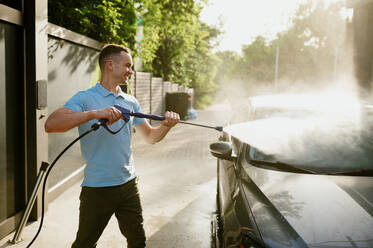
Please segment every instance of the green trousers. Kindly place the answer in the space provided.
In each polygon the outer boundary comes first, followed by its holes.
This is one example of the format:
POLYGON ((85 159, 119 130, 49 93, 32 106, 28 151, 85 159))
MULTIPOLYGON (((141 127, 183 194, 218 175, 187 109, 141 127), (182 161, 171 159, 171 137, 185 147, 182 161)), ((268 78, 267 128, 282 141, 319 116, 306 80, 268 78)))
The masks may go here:
POLYGON ((118 186, 97 188, 91 187, 83 187, 80 196, 80 205, 79 226, 76 239, 72 245, 72 248, 95 248, 98 240, 111 217, 114 213, 118 221, 120 231, 127 238, 128 248, 141 248, 145 247, 145 234, 143 224, 142 209, 137 184, 137 179, 134 179, 124 184, 118 186))

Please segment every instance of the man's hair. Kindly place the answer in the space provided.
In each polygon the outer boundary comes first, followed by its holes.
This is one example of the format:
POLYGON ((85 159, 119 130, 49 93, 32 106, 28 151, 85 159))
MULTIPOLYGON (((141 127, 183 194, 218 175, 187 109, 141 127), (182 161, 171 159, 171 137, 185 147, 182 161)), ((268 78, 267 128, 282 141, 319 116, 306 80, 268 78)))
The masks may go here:
POLYGON ((101 70, 103 70, 104 69, 105 61, 109 59, 110 59, 114 58, 112 57, 118 55, 123 51, 129 54, 130 54, 130 50, 127 48, 123 46, 115 44, 106 44, 101 50, 99 56, 99 65, 101 70))

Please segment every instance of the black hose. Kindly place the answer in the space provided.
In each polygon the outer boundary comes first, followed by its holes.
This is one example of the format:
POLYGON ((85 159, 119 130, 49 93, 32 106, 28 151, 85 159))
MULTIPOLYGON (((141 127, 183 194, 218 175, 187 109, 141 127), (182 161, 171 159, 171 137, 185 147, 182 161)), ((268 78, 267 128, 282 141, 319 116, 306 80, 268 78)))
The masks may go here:
POLYGON ((47 170, 44 180, 43 184, 42 195, 42 212, 41 219, 38 230, 36 234, 32 240, 27 246, 26 248, 32 247, 31 246, 36 239, 40 233, 42 226, 44 218, 45 193, 46 185, 46 184, 48 176, 53 167, 60 157, 74 144, 79 140, 88 134, 93 131, 95 131, 104 123, 99 122, 92 125, 91 129, 87 131, 78 137, 74 140, 67 146, 65 148, 54 160, 47 170))
MULTIPOLYGON (((44 215, 45 195, 46 183, 50 172, 56 163, 63 154, 73 145, 79 140, 88 134, 93 131, 95 131, 101 126, 102 126, 108 131, 112 134, 116 134, 117 133, 124 127, 127 122, 126 120, 124 124, 123 124, 121 128, 116 131, 113 131, 108 128, 106 124, 107 120, 103 119, 98 122, 93 124, 91 127, 91 129, 85 132, 74 140, 67 146, 64 149, 54 160, 51 164, 47 170, 44 180, 42 190, 42 212, 41 219, 38 230, 36 234, 29 244, 28 244, 26 248, 32 247, 31 246, 37 238, 41 231, 44 219, 44 215)), ((223 129, 223 127, 219 126, 215 127, 198 124, 188 122, 180 121, 179 122, 179 123, 197 126, 208 128, 211 128, 220 131, 224 130, 223 129)))

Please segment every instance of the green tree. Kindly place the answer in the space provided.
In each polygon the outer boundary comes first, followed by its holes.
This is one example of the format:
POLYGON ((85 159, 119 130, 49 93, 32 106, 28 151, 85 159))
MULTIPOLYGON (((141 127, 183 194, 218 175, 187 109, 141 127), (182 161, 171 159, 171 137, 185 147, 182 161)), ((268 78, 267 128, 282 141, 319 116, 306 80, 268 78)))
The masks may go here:
POLYGON ((235 74, 237 71, 237 66, 239 66, 240 56, 239 54, 233 51, 219 51, 215 54, 219 60, 218 66, 214 81, 219 85, 221 85, 230 80, 234 78, 235 78, 235 74))
POLYGON ((343 2, 335 2, 329 5, 322 1, 314 1, 310 0, 305 3, 300 5, 295 14, 292 24, 290 28, 278 34, 276 39, 269 41, 259 36, 250 44, 242 46, 242 55, 238 58, 234 56, 229 57, 226 52, 219 55, 224 60, 229 60, 230 69, 225 68, 226 73, 219 78, 224 78, 226 82, 233 81, 245 82, 247 84, 265 85, 269 83, 273 85, 275 71, 276 49, 279 48, 279 78, 291 83, 303 81, 312 82, 316 82, 320 79, 332 79, 334 75, 334 66, 336 61, 342 65, 341 61, 338 57, 347 60, 347 56, 343 44, 345 39, 344 30, 347 24, 345 20, 341 17, 340 12, 343 7, 343 2))
POLYGON ((343 6, 343 2, 336 2, 329 5, 322 1, 309 1, 299 6, 293 21, 293 26, 288 30, 279 34, 278 39, 271 43, 279 43, 281 52, 280 57, 280 63, 279 74, 295 80, 309 79, 309 81, 321 78, 331 79, 333 76, 334 61, 338 53, 342 54, 346 21, 341 17, 340 12, 343 6))
POLYGON ((49 18, 51 22, 105 43, 117 43, 129 47, 134 53, 134 57, 141 56, 144 71, 152 72, 154 76, 159 76, 168 81, 195 88, 197 105, 201 107, 212 100, 207 95, 214 91, 216 87, 213 80, 216 72, 217 58, 210 52, 215 45, 214 40, 220 35, 219 29, 201 22, 199 17, 203 7, 203 3, 207 3, 207 0, 198 1, 194 0, 130 0, 126 1, 120 0, 84 0, 80 1, 66 0, 49 0, 49 18), (144 22, 144 35, 141 42, 136 44, 136 31, 139 18, 144 22))
POLYGON ((166 0, 160 0, 156 2, 160 4, 159 35, 159 46, 155 53, 155 56, 151 63, 147 63, 144 67, 148 70, 153 71, 154 75, 163 77, 165 80, 174 82, 186 86, 195 88, 197 104, 199 108, 212 100, 207 95, 213 91, 216 87, 213 81, 216 70, 217 59, 211 52, 214 40, 221 33, 218 29, 201 22, 199 16, 202 9, 202 5, 196 1, 190 0, 182 0, 178 1, 166 0))
POLYGON ((263 37, 259 36, 249 45, 244 45, 242 48, 243 57, 239 62, 236 68, 236 73, 238 73, 240 79, 251 78, 261 81, 268 81, 273 79, 274 72, 275 54, 275 47, 271 44, 267 44, 266 40, 263 37))
POLYGON ((136 18, 135 9, 132 1, 112 0, 83 0, 79 1, 69 0, 48 0, 48 16, 49 22, 51 22, 71 30, 105 43, 115 43, 124 45, 134 50, 136 30, 136 18))
POLYGON ((135 2, 135 8, 138 15, 143 21, 144 29, 144 36, 142 42, 139 44, 137 44, 137 48, 141 54, 140 54, 142 61, 144 65, 143 70, 147 71, 152 72, 152 67, 150 66, 156 55, 156 52, 160 44, 160 37, 159 35, 161 27, 161 9, 162 5, 158 1, 148 0, 141 0, 135 2))

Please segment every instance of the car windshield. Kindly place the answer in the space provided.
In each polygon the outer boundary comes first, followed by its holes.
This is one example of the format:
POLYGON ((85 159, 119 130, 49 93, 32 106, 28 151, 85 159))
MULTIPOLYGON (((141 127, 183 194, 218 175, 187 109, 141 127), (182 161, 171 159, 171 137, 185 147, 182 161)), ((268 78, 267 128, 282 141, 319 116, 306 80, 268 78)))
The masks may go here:
POLYGON ((248 144, 246 151, 245 158, 249 161, 283 164, 324 174, 341 174, 351 172, 360 172, 365 173, 373 170, 373 121, 372 108, 364 108, 357 114, 352 115, 348 114, 342 117, 327 113, 320 114, 309 110, 288 109, 264 108, 256 112, 256 120, 250 122, 242 123, 226 129, 233 136, 248 144))

